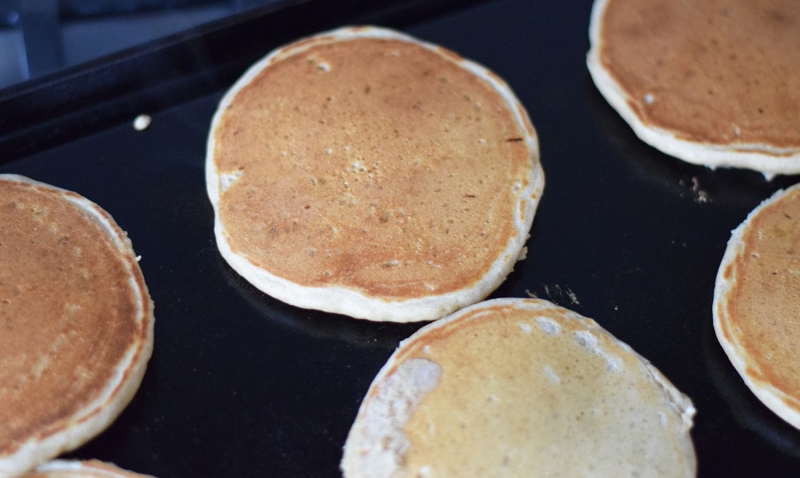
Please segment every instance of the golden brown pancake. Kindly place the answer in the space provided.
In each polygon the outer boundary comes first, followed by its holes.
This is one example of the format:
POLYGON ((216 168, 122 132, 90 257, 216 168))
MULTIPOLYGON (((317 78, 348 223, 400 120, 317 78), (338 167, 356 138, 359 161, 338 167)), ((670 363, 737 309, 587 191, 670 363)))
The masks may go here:
POLYGON ((253 66, 223 98, 212 125, 207 156, 207 187, 216 215, 215 229, 219 250, 233 268, 262 291, 296 306, 319 309, 374 320, 432 320, 485 297, 501 283, 524 252, 523 248, 544 183, 535 132, 522 106, 502 80, 489 71, 446 50, 390 30, 364 27, 339 29, 280 48, 253 66))
POLYGON ((124 470, 112 464, 100 462, 96 460, 80 461, 55 460, 39 466, 34 470, 23 475, 19 478, 154 478, 149 475, 143 475, 124 470))
POLYGON ((496 299, 474 305, 423 328, 401 344, 372 383, 345 444, 342 469, 346 478, 374 477, 555 477, 589 476, 694 477, 696 461, 690 434, 695 407, 656 368, 591 320, 542 300, 496 299))
POLYGON ((769 175, 800 172, 800 10, 800 2, 793 0, 728 0, 720 2, 693 0, 678 2, 666 0, 595 0, 590 31, 592 46, 587 62, 598 89, 644 141, 667 153, 689 162, 711 166, 730 166, 754 169, 769 175))
POLYGON ((0 342, 0 477, 16 476, 64 451, 74 449, 107 427, 125 407, 137 390, 152 350, 153 319, 151 302, 129 240, 108 214, 93 203, 76 194, 14 175, 0 175, 0 342))
POLYGON ((767 407, 796 428, 800 428, 800 330, 798 323, 800 313, 800 186, 794 186, 784 191, 780 191, 757 207, 738 228, 734 230, 717 275, 713 310, 716 335, 726 353, 746 384, 767 407))

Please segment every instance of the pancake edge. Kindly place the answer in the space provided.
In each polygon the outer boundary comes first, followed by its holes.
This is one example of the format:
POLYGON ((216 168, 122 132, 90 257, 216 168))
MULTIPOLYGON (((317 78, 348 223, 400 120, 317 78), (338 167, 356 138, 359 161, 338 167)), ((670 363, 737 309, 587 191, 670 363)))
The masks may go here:
POLYGON ((59 195, 86 215, 87 219, 94 220, 106 233, 118 250, 118 256, 125 266, 129 276, 128 280, 136 300, 137 321, 140 325, 139 335, 144 337, 144 341, 138 340, 134 348, 130 348, 117 366, 111 381, 99 392, 95 400, 72 416, 64 418, 39 431, 8 454, 0 455, 0 477, 14 477, 67 451, 74 450, 107 428, 126 407, 138 390, 153 350, 154 324, 153 305, 130 241, 125 233, 107 212, 91 201, 76 193, 14 174, 0 174, 0 181, 8 181, 26 184, 33 188, 59 195))
POLYGON ((800 173, 800 146, 793 148, 776 148, 768 144, 754 143, 733 143, 729 145, 691 141, 679 138, 673 131, 646 124, 636 113, 630 105, 631 97, 603 66, 600 60, 601 40, 601 23, 606 8, 610 0, 595 0, 592 8, 589 32, 590 46, 586 62, 594 84, 605 99, 629 125, 639 139, 664 153, 689 163, 706 166, 712 169, 719 167, 743 168, 761 172, 768 181, 778 174, 786 175, 800 173))
POLYGON ((75 460, 53 460, 37 467, 34 471, 41 473, 62 472, 80 473, 91 472, 91 476, 101 476, 105 478, 131 478, 135 477, 148 478, 155 478, 150 475, 144 475, 120 468, 111 463, 94 460, 79 461, 75 460))
POLYGON ((718 341, 732 364, 746 385, 763 404, 782 419, 794 427, 800 429, 800 409, 791 407, 785 399, 794 400, 800 400, 800 396, 794 397, 778 389, 768 382, 753 377, 747 371, 748 367, 758 368, 756 364, 748 365, 749 354, 739 342, 737 335, 731 332, 726 334, 731 329, 730 318, 726 312, 729 293, 733 289, 738 269, 733 266, 744 250, 743 236, 751 226, 751 220, 766 208, 792 192, 800 190, 800 183, 783 190, 778 190, 769 198, 763 201, 749 213, 746 219, 737 228, 733 230, 716 277, 712 309, 714 330, 718 341), (724 279, 724 271, 728 266, 732 267, 733 274, 730 280, 724 279))
POLYGON ((538 137, 525 109, 506 83, 486 68, 441 47, 393 30, 370 26, 361 26, 336 29, 299 40, 274 50, 250 67, 222 98, 212 120, 207 144, 206 167, 206 188, 215 213, 214 230, 217 246, 224 259, 236 272, 261 291, 285 303, 302 308, 313 309, 374 321, 412 322, 438 319, 456 310, 484 299, 501 284, 512 270, 515 262, 524 256, 524 248, 545 183, 544 174, 539 158, 538 137), (214 163, 215 135, 223 114, 240 90, 247 86, 261 71, 275 62, 303 52, 316 45, 358 38, 392 39, 419 45, 458 65, 482 79, 498 93, 505 102, 522 133, 528 151, 531 169, 528 186, 519 192, 517 204, 513 215, 517 234, 511 238, 502 252, 480 279, 471 286, 449 293, 402 300, 395 300, 366 295, 357 290, 339 286, 319 287, 303 286, 275 275, 251 263, 247 258, 232 251, 220 220, 219 207, 220 178, 214 163))
POLYGON ((695 449, 689 432, 693 426, 696 410, 690 398, 681 392, 648 360, 639 354, 627 344, 618 339, 592 319, 542 299, 499 298, 480 302, 464 308, 442 319, 426 325, 401 342, 371 383, 358 411, 343 447, 343 457, 339 466, 345 478, 369 478, 358 472, 360 459, 359 450, 366 447, 362 439, 363 418, 371 404, 371 400, 376 394, 378 385, 384 382, 408 358, 400 356, 416 341, 424 339, 428 332, 445 326, 476 310, 487 309, 497 306, 509 306, 527 309, 533 313, 545 310, 561 310, 564 320, 576 320, 584 329, 603 336, 637 359, 642 366, 642 380, 648 380, 654 387, 662 392, 665 406, 678 416, 683 426, 681 432, 685 435, 684 444, 684 451, 690 458, 687 462, 686 477, 696 477, 697 460, 695 449))

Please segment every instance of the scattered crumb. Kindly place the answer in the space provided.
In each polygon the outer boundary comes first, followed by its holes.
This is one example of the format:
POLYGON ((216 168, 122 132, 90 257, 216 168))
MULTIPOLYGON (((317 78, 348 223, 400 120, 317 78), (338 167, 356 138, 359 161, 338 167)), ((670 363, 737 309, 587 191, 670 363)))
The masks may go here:
MULTIPOLYGON (((697 177, 692 177, 691 180, 692 184, 691 189, 692 196, 694 201, 699 204, 710 202, 711 200, 707 192, 701 189, 700 186, 699 181, 697 177)), ((685 186, 687 182, 682 179, 678 181, 680 186, 685 186)), ((685 197, 683 193, 681 193, 681 197, 685 197)))
POLYGON ((699 191, 698 195, 695 200, 699 203, 704 203, 708 202, 708 197, 706 192, 704 191, 699 191))
POLYGON ((695 202, 700 203, 705 203, 709 200, 707 192, 701 189, 700 190, 699 181, 697 177, 692 177, 692 191, 694 194, 694 198, 695 202))
POLYGON ((574 305, 580 305, 580 303, 577 298, 576 294, 568 287, 567 288, 567 295, 571 301, 574 305))
MULTIPOLYGON (((556 299, 566 300, 575 305, 581 305, 576 295, 569 286, 564 286, 564 288, 557 284, 552 287, 552 289, 546 285, 544 285, 545 292, 551 300, 556 299)), ((527 290, 526 293, 531 294, 527 290)))
POLYGON ((152 120, 150 116, 145 114, 143 114, 136 117, 133 122, 133 126, 136 131, 142 131, 148 128, 152 120))
POLYGON ((142 257, 141 255, 137 255, 135 258, 136 262, 140 262, 140 261, 142 257))
POLYGON ((527 289, 526 288, 525 292, 528 297, 536 299, 539 297, 536 294, 531 292, 527 289))

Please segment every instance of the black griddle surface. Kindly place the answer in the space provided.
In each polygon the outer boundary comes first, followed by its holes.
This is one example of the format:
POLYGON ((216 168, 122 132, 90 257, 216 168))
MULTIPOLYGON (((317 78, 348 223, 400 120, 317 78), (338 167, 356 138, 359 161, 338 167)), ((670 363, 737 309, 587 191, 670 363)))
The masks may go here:
MULTIPOLYGON (((341 448, 368 384, 398 344, 422 325, 373 323, 291 307, 262 294, 233 272, 218 254, 213 237, 213 214, 204 186, 205 145, 210 121, 220 97, 247 65, 279 44, 244 45, 255 24, 269 30, 282 10, 257 17, 245 17, 219 25, 215 33, 229 44, 208 46, 208 51, 228 50, 229 63, 214 56, 191 73, 202 82, 166 76, 114 96, 115 77, 109 76, 97 106, 88 107, 92 92, 71 93, 69 77, 57 76, 0 99, 0 107, 13 103, 19 122, 9 134, 0 172, 20 174, 83 194, 106 209, 130 235, 156 307, 155 350, 139 392, 112 427, 69 456, 111 461, 123 467, 162 478, 204 476, 259 477, 338 477, 341 448), (42 117, 40 103, 22 101, 47 94, 62 99, 76 94, 87 106, 63 100, 52 121, 42 117), (151 113, 153 120, 149 128, 139 133, 130 125, 136 113, 151 113), (164 96, 178 81, 181 93, 171 104, 164 96), (238 21, 247 22, 249 30, 233 36, 238 21), (52 85, 66 85, 64 91, 51 91, 52 85)), ((716 273, 731 232, 757 204, 776 190, 794 184, 796 177, 779 177, 769 182, 755 172, 698 168, 664 155, 642 143, 596 91, 585 66, 591 2, 538 2, 507 0, 424 10, 416 16, 398 8, 324 21, 291 17, 295 23, 328 28, 358 20, 403 27, 406 32, 451 49, 492 69, 509 83, 527 109, 539 135, 546 185, 528 244, 528 256, 491 297, 527 297, 529 292, 592 318, 655 364, 698 408, 693 434, 701 476, 786 477, 800 474, 800 433, 769 412, 746 388, 717 343, 712 326, 711 307, 716 273)), ((160 44, 136 52, 140 64, 167 46, 160 44)), ((202 35, 186 39, 172 38, 169 49, 208 40, 202 35)), ((108 68, 108 61, 69 73, 74 77, 108 68)), ((303 3, 302 12, 315 12, 314 1, 303 3)), ((298 27, 292 39, 312 32, 298 27)), ((113 60, 124 66, 129 56, 113 60)))

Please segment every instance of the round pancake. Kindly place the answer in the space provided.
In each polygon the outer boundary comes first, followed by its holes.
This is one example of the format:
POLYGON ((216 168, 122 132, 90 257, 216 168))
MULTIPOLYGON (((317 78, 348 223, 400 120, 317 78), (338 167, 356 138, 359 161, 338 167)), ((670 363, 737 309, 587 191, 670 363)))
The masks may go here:
POLYGON ((342 469, 346 478, 381 476, 388 477, 502 476, 509 477, 590 476, 695 477, 696 460, 689 432, 695 411, 690 400, 682 394, 651 364, 589 319, 542 300, 496 299, 474 305, 424 327, 400 345, 373 381, 345 444, 342 469))
POLYGON ((0 476, 16 476, 68 450, 74 449, 106 428, 130 401, 139 386, 152 350, 153 336, 153 307, 129 240, 108 214, 95 204, 76 194, 14 175, 0 175, 0 331, 0 452, 0 476))
POLYGON ((727 0, 721 3, 698 0, 677 2, 665 0, 595 0, 590 29, 591 48, 586 61, 598 90, 630 125, 642 140, 666 153, 688 162, 712 167, 726 166, 755 169, 770 177, 775 174, 791 174, 800 172, 800 40, 800 2, 793 0, 727 0))
POLYGON ((800 248, 800 184, 783 191, 779 191, 755 209, 739 227, 733 231, 716 279, 713 310, 715 333, 722 347, 745 383, 762 402, 780 417, 796 428, 800 428, 800 351, 797 345, 800 341, 800 248))
POLYGON ((80 461, 54 460, 37 467, 36 469, 25 474, 21 478, 153 478, 152 476, 139 474, 124 470, 112 464, 101 462, 96 460, 80 461))
POLYGON ((525 243, 544 184, 536 134, 522 106, 505 83, 489 71, 442 48, 390 30, 364 27, 339 29, 277 49, 252 67, 222 99, 210 132, 206 165, 208 194, 214 207, 217 245, 230 266, 259 289, 289 304, 379 321, 432 320, 485 297, 501 283, 523 255, 525 243))

